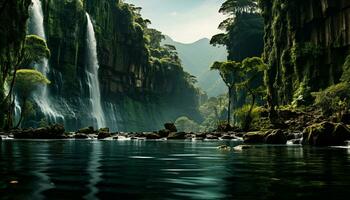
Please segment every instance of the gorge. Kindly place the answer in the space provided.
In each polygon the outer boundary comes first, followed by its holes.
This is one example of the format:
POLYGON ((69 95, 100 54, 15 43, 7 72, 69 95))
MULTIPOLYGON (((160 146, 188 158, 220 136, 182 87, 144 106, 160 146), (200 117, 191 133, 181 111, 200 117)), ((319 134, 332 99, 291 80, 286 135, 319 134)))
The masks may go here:
POLYGON ((154 200, 253 199, 259 200, 276 199, 349 199, 350 177, 350 0, 129 0, 0 0, 0 199, 150 199, 154 200), (153 25, 152 21, 162 25, 153 25))
MULTIPOLYGON (((184 72, 173 72, 151 66, 144 42, 143 33, 127 17, 130 8, 121 2, 108 0, 99 1, 91 0, 83 2, 79 0, 67 1, 45 1, 35 0, 29 10, 28 34, 35 34, 47 40, 51 55, 49 59, 43 59, 42 64, 37 64, 36 68, 49 78, 52 83, 37 91, 33 98, 39 108, 33 118, 25 121, 23 127, 40 125, 34 122, 49 123, 63 123, 68 130, 75 130, 79 128, 92 125, 96 128, 109 127, 112 131, 153 130, 159 128, 166 121, 174 121, 179 116, 188 115, 198 119, 199 115, 196 111, 197 99, 190 97, 178 101, 179 96, 173 97, 173 93, 181 94, 182 92, 176 82, 178 78, 162 79, 163 74, 179 73, 179 75, 184 72), (86 12, 92 13, 91 18, 86 12)), ((188 87, 184 79, 184 87, 188 87)))

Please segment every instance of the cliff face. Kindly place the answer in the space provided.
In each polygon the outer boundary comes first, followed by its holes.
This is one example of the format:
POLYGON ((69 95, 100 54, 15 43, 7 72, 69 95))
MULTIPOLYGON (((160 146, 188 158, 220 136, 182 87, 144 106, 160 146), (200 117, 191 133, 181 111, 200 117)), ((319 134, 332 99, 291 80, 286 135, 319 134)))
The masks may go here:
POLYGON ((342 67, 346 57, 350 52, 350 1, 344 0, 261 0, 260 2, 263 9, 263 15, 265 19, 265 49, 264 57, 270 68, 267 74, 267 79, 269 87, 269 95, 275 103, 284 104, 290 103, 297 98, 301 94, 312 91, 317 91, 334 83, 338 83, 343 71, 342 67))
MULTIPOLYGON (((53 82, 50 87, 50 97, 54 107, 64 115, 65 119, 64 123, 70 130, 93 124, 94 120, 89 110, 89 90, 85 74, 86 66, 86 31, 87 23, 86 12, 90 14, 93 21, 97 42, 97 50, 100 69, 99 70, 102 105, 105 112, 107 125, 113 130, 126 130, 130 131, 159 129, 165 121, 174 121, 178 116, 187 115, 198 120, 196 89, 188 87, 181 73, 175 72, 153 66, 149 63, 149 54, 143 29, 133 21, 133 14, 128 7, 118 0, 42 0, 44 16, 44 22, 48 45, 51 51, 49 79, 53 82)), ((36 117, 39 121, 44 117, 37 113, 36 117)))

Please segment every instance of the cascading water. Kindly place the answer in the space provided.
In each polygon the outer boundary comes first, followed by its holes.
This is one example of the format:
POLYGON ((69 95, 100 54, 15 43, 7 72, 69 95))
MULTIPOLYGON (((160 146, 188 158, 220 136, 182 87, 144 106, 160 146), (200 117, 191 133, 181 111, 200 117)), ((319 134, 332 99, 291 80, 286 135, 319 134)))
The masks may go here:
POLYGON ((85 70, 87 78, 89 90, 90 99, 92 116, 96 119, 97 124, 97 128, 102 128, 106 126, 105 118, 101 103, 100 87, 98 74, 99 66, 97 54, 97 44, 95 36, 94 28, 90 17, 88 13, 86 13, 87 21, 87 53, 86 51, 87 65, 86 70, 85 70))
POLYGON ((20 115, 22 111, 20 104, 18 100, 18 97, 16 96, 14 96, 14 110, 15 120, 15 124, 19 122, 18 121, 20 120, 20 115))
MULTIPOLYGON (((55 122, 55 123, 59 122, 64 123, 64 116, 58 113, 53 106, 54 105, 50 100, 48 88, 46 85, 34 95, 34 99, 36 103, 40 108, 44 115, 48 118, 49 122, 55 122)), ((46 41, 46 37, 44 27, 44 20, 42 6, 40 0, 32 0, 32 5, 30 9, 30 14, 29 29, 29 33, 37 35, 45 39, 46 41)), ((46 76, 49 74, 50 70, 47 58, 44 58, 41 63, 36 65, 35 68, 46 76)))

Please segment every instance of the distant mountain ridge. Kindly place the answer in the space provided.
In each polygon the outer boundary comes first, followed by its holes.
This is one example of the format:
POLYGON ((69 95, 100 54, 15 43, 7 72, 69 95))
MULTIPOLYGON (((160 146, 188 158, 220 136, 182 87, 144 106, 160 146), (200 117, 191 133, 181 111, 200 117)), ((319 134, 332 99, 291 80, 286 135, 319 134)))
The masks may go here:
POLYGON ((174 40, 167 36, 162 42, 162 44, 169 44, 175 46, 178 52, 184 68, 184 70, 197 77, 198 82, 198 86, 202 88, 210 97, 219 95, 226 92, 226 87, 219 74, 217 71, 211 71, 210 67, 214 61, 223 61, 227 60, 227 52, 225 46, 217 47, 211 46, 209 38, 204 38, 192 43, 187 44, 174 41, 174 40))

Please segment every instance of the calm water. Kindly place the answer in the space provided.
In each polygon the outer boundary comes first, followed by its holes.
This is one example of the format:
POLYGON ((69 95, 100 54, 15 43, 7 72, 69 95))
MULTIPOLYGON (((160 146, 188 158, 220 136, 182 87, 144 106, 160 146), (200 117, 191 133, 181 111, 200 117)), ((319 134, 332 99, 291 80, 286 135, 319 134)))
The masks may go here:
MULTIPOLYGON (((337 148, 304 148, 297 146, 259 146, 240 152, 228 152, 216 150, 217 146, 226 142, 211 142, 161 141, 162 142, 142 141, 20 141, 9 140, 0 142, 0 199, 148 199, 152 200, 161 199, 291 199, 350 199, 350 150, 337 148)), ((238 145, 233 142, 229 145, 238 145)))

